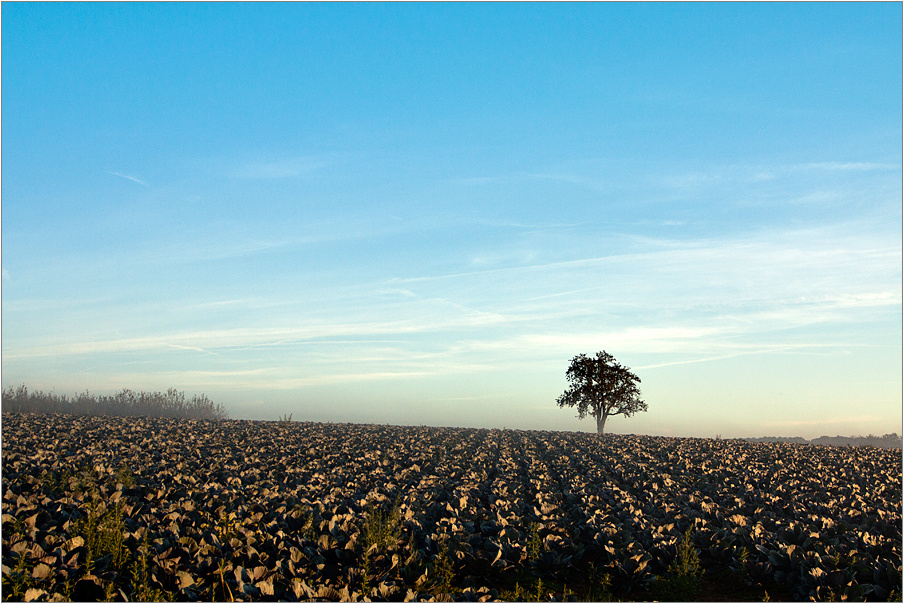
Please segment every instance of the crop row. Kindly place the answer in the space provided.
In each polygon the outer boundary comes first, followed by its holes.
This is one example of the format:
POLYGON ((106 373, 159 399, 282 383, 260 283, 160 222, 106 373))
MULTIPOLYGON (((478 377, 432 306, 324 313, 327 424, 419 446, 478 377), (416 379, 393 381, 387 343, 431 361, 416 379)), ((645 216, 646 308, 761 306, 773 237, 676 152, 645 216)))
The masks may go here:
POLYGON ((451 597, 458 600, 754 597, 879 599, 901 596, 901 451, 891 450, 577 433, 283 422, 214 421, 23 414, 3 414, 2 506, 4 599, 355 600, 425 600, 451 597))

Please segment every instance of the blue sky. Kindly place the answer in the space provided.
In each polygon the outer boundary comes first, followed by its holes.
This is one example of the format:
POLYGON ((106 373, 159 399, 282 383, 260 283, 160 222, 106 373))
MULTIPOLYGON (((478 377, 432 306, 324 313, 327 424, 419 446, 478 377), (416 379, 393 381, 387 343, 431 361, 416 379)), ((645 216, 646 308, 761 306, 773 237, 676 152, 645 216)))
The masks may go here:
POLYGON ((272 419, 286 413, 307 420, 594 431, 595 425, 556 405, 571 356, 605 350, 638 373, 649 412, 606 424, 612 432, 691 436, 831 435, 900 432, 902 417, 902 9, 900 3, 650 4, 2 4, 2 382, 64 393, 176 388, 224 402, 233 417, 272 419))

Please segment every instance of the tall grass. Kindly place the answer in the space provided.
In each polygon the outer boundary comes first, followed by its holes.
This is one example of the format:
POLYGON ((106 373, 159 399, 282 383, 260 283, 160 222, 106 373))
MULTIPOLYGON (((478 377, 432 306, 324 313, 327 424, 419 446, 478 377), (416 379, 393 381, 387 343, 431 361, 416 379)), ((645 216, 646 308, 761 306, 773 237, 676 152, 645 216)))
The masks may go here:
POLYGON ((30 392, 24 384, 16 388, 8 387, 2 391, 2 412, 39 413, 58 413, 76 415, 134 416, 167 417, 185 419, 203 419, 220 420, 229 418, 223 406, 212 401, 203 394, 193 396, 187 400, 184 393, 170 387, 165 393, 157 392, 136 392, 126 389, 114 395, 92 395, 87 391, 71 398, 64 394, 46 393, 42 391, 30 392))

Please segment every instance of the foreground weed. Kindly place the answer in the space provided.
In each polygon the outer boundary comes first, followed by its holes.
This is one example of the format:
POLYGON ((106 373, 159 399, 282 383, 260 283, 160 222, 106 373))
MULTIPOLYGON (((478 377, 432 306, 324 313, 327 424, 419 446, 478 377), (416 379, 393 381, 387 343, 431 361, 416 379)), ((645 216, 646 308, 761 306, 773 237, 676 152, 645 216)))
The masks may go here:
POLYGON ((95 559, 108 555, 111 556, 110 564, 118 570, 123 570, 130 557, 130 553, 124 544, 124 532, 126 528, 124 524, 122 505, 118 502, 111 508, 104 510, 99 499, 93 499, 89 504, 86 513, 86 517, 76 522, 74 528, 74 534, 83 538, 87 550, 86 567, 91 573, 95 559))
POLYGON ((97 473, 93 466, 88 461, 83 461, 79 467, 76 474, 75 493, 87 494, 94 498, 98 497, 98 486, 99 478, 97 473))
POLYGON ((58 473, 44 469, 41 473, 39 480, 42 487, 47 491, 62 495, 69 489, 69 482, 71 475, 68 470, 64 469, 58 473))
POLYGON ((13 538, 18 535, 20 538, 24 538, 25 523, 21 517, 16 516, 11 531, 10 536, 10 542, 17 541, 19 540, 13 538))
POLYGON ((8 574, 4 574, 2 584, 4 596, 3 600, 18 599, 23 599, 26 592, 32 584, 31 570, 26 560, 26 553, 23 551, 18 553, 18 558, 15 566, 8 574))
POLYGON ((315 507, 312 509, 308 507, 297 504, 292 511, 293 517, 299 520, 301 524, 301 531, 305 538, 312 541, 317 541, 319 534, 320 517, 319 512, 319 508, 315 507))
POLYGON ((150 578, 148 570, 148 534, 146 530, 143 536, 138 559, 134 560, 131 569, 131 573, 133 585, 132 599, 135 601, 150 602, 172 601, 172 597, 164 591, 150 587, 150 578))
POLYGON ((438 582, 434 590, 438 593, 446 594, 450 593, 455 574, 453 563, 449 551, 449 538, 443 540, 434 563, 434 575, 438 582))
POLYGON ((361 585, 362 593, 366 595, 370 593, 370 582, 371 564, 370 553, 369 550, 364 552, 363 571, 363 575, 361 585))
POLYGON ((136 482, 135 476, 134 474, 127 464, 123 463, 116 471, 114 475, 114 482, 122 484, 124 488, 129 488, 135 486, 136 482))
POLYGON ((586 601, 591 602, 597 602, 612 601, 613 596, 610 590, 611 586, 611 579, 608 573, 602 571, 596 568, 595 564, 591 563, 589 569, 589 585, 586 596, 586 601))
POLYGON ((221 559, 218 564, 219 585, 214 585, 212 588, 213 596, 212 601, 225 601, 234 602, 235 600, 231 589, 226 581, 224 574, 225 570, 225 560, 221 559), (217 594, 217 587, 219 587, 219 594, 217 594))
POLYGON ((535 596, 534 601, 538 602, 545 601, 543 590, 543 586, 542 579, 538 578, 536 589, 536 593, 535 596))
MULTIPOLYGON (((541 578, 532 579, 526 581, 528 588, 521 587, 521 581, 516 581, 514 590, 510 591, 502 591, 499 596, 503 601, 526 602, 539 602, 550 601, 550 592, 544 589, 544 585, 541 578)), ((563 590, 563 598, 567 590, 563 590)))
POLYGON ((369 594, 371 587, 371 547, 376 546, 379 551, 385 551, 396 546, 401 536, 401 516, 399 500, 398 499, 388 512, 384 512, 383 508, 377 504, 369 505, 365 512, 365 520, 363 530, 364 541, 363 546, 364 552, 362 586, 362 594, 369 594))
POLYGON ((220 542, 225 544, 229 542, 232 538, 237 536, 237 529, 241 526, 241 522, 237 518, 235 512, 230 512, 228 515, 221 512, 216 525, 217 536, 220 542))
POLYGON ((365 545, 366 550, 375 544, 382 552, 396 545, 401 536, 401 513, 398 499, 387 513, 378 505, 371 506, 367 509, 364 529, 365 545))
POLYGON ((106 585, 104 591, 104 601, 112 602, 114 598, 114 594, 117 593, 116 583, 113 581, 109 581, 106 585))
POLYGON ((72 601, 73 584, 71 578, 67 573, 62 589, 61 594, 63 597, 63 601, 72 601))
POLYGON ((702 574, 702 570, 700 566, 698 550, 692 546, 692 532, 690 527, 683 536, 679 543, 677 559, 672 562, 669 568, 670 572, 679 576, 689 576, 698 577, 702 574))
POLYGON ((287 427, 291 425, 292 421, 292 413, 280 416, 278 422, 281 427, 287 427))
POLYGON ((87 550, 87 554, 85 564, 86 572, 89 574, 93 573, 94 564, 94 560, 98 553, 98 509, 95 503, 93 502, 89 504, 86 517, 78 520, 73 527, 73 533, 77 536, 82 536, 87 550))
POLYGON ((530 560, 536 560, 539 558, 543 543, 539 533, 539 523, 533 522, 530 527, 530 535, 529 546, 530 560))
POLYGON ((739 547, 735 549, 734 562, 731 567, 736 577, 747 586, 751 585, 752 583, 748 574, 749 568, 748 562, 750 553, 747 547, 739 547))
POLYGON ((653 585, 653 592, 657 599, 676 601, 693 601, 698 597, 702 589, 701 582, 702 569, 700 565, 698 552, 692 543, 692 532, 690 527, 678 542, 678 554, 669 566, 667 574, 656 578, 653 585))

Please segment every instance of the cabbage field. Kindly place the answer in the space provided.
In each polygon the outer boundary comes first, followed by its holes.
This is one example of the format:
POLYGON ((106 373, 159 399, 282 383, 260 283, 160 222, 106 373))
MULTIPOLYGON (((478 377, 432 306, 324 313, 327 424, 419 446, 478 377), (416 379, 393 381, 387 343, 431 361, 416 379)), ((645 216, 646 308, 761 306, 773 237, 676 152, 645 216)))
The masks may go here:
POLYGON ((902 576, 902 452, 898 450, 582 433, 261 421, 167 419, 4 413, 2 417, 2 591, 3 600, 352 600, 486 601, 719 600, 900 600, 902 576))

